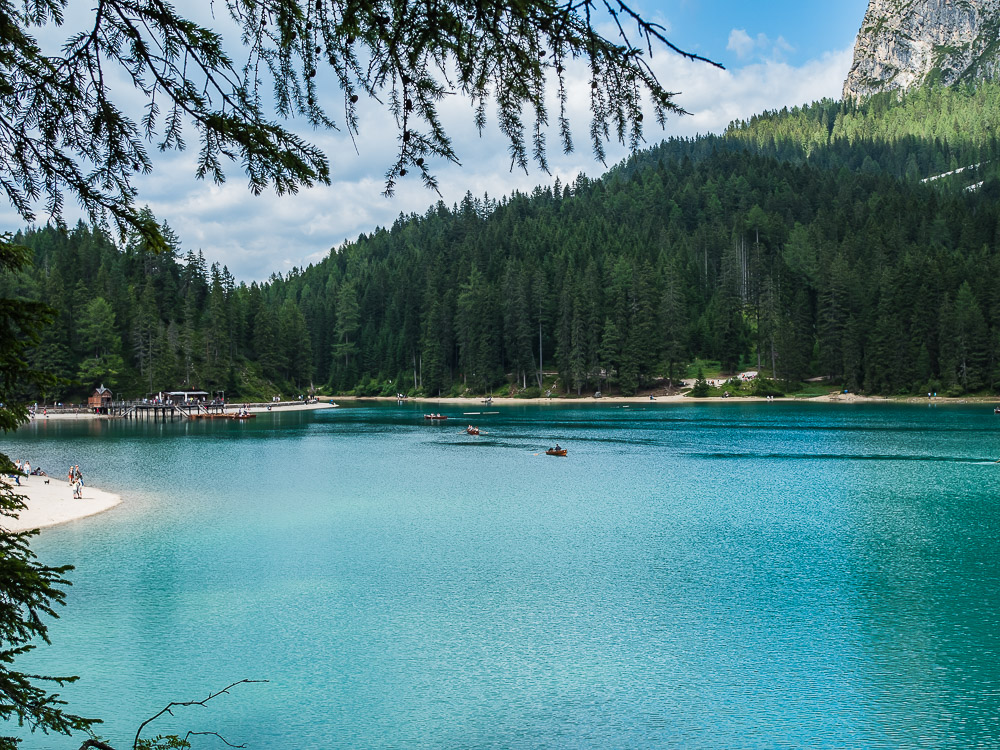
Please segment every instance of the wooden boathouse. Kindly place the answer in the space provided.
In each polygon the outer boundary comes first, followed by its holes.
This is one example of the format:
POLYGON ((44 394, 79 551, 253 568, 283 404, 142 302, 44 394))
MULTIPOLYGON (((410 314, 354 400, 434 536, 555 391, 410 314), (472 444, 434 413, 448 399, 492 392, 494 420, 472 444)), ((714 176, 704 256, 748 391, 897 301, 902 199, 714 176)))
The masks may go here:
POLYGON ((101 384, 88 399, 88 407, 92 409, 95 413, 104 414, 108 414, 113 403, 112 392, 101 384))

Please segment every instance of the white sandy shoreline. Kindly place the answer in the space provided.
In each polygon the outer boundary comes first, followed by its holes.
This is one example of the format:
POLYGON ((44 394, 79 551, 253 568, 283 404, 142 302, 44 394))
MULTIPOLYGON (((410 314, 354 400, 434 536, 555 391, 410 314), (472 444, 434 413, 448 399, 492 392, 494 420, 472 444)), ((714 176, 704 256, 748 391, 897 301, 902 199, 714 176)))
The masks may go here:
MULTIPOLYGON (((494 397, 490 403, 493 406, 552 404, 574 405, 667 404, 734 403, 768 402, 767 397, 749 396, 736 396, 727 398, 715 396, 697 398, 682 394, 655 395, 655 400, 650 400, 649 396, 605 396, 598 399, 586 396, 575 397, 569 396, 528 398, 494 397)), ((833 392, 825 395, 804 397, 786 396, 773 398, 772 402, 816 403, 929 403, 927 398, 918 396, 902 397, 867 396, 851 393, 846 394, 833 392)), ((484 397, 409 397, 403 402, 449 405, 478 405, 486 407, 484 397)), ((934 397, 933 403, 953 404, 976 403, 997 403, 997 397, 970 397, 958 398, 934 397)), ((397 402, 395 397, 367 396, 349 396, 337 395, 334 400, 348 402, 397 402)))
POLYGON ((20 512, 18 519, 0 517, 0 526, 15 532, 52 526, 83 518, 103 512, 121 503, 122 499, 119 495, 83 485, 81 499, 73 499, 73 491, 64 478, 36 476, 21 477, 22 485, 17 487, 7 476, 0 480, 16 494, 24 497, 27 508, 20 512))

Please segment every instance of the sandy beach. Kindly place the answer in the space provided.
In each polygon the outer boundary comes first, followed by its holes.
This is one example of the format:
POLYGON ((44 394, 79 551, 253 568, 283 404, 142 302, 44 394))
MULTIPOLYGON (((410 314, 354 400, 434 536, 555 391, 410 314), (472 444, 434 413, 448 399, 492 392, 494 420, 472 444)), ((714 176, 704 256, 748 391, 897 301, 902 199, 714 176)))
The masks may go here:
MULTIPOLYGON (((33 476, 22 478, 22 486, 12 486, 14 492, 25 497, 27 508, 20 513, 18 519, 6 518, 0 519, 0 525, 11 531, 21 531, 52 526, 79 519, 105 511, 121 503, 121 497, 115 494, 86 486, 82 490, 83 499, 73 499, 72 490, 65 478, 33 476), (44 483, 47 478, 50 484, 44 483)), ((12 484, 11 480, 5 477, 2 481, 8 486, 12 484)))

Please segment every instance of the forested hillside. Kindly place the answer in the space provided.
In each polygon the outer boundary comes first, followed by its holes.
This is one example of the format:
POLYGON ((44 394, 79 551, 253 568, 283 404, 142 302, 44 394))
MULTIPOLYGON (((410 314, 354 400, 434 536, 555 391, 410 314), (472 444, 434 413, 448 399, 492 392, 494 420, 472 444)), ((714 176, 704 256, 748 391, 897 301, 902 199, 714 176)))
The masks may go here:
POLYGON ((364 394, 486 392, 511 387, 527 394, 539 392, 539 369, 558 372, 558 387, 569 394, 612 389, 629 395, 661 378, 677 376, 695 356, 718 361, 726 372, 752 366, 793 387, 805 377, 825 375, 853 390, 873 392, 971 392, 1000 387, 999 182, 995 175, 1000 88, 985 84, 977 90, 936 89, 912 93, 900 101, 881 96, 865 104, 823 102, 734 124, 725 135, 665 142, 628 160, 597 181, 586 178, 496 200, 468 196, 459 206, 438 205, 357 239, 314 266, 249 287, 175 242, 173 252, 154 256, 136 239, 119 248, 93 228, 30 230, 17 239, 35 249, 32 271, 0 280, 0 294, 44 299, 57 310, 58 320, 34 355, 37 363, 75 383, 48 397, 79 394, 102 381, 131 396, 184 385, 250 396, 316 384, 364 394), (980 167, 924 184, 922 178, 972 164, 980 167))
POLYGON ((214 264, 209 268, 202 253, 183 253, 169 227, 164 227, 169 250, 153 254, 138 237, 131 237, 120 249, 100 230, 80 224, 68 233, 50 227, 17 234, 14 239, 34 250, 34 267, 24 274, 0 276, 0 295, 43 300, 55 310, 55 323, 44 331, 42 342, 32 351, 32 363, 66 381, 42 396, 48 399, 79 399, 101 382, 130 398, 184 386, 227 390, 231 395, 272 396, 276 383, 286 387, 310 384, 312 357, 303 315, 293 301, 275 304, 265 296, 266 286, 237 284, 229 271, 214 264))
POLYGON ((1000 123, 1000 84, 983 81, 976 86, 930 87, 916 89, 904 95, 897 92, 878 94, 862 102, 825 100, 801 107, 762 114, 744 122, 731 123, 723 139, 745 144, 759 153, 830 169, 846 168, 885 172, 904 179, 915 181, 967 166, 983 163, 984 174, 998 174, 1000 165, 989 166, 990 158, 998 153, 997 128, 1000 123))

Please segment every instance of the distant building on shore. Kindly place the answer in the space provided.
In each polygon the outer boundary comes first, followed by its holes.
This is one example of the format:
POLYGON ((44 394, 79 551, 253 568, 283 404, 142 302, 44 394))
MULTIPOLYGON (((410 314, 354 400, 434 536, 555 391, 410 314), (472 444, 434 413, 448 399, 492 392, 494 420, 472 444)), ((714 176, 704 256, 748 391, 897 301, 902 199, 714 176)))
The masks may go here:
POLYGON ((208 392, 200 390, 191 390, 189 391, 176 391, 166 392, 165 395, 170 402, 175 404, 197 402, 203 402, 207 400, 208 392))
POLYGON ((112 392, 103 385, 99 386, 88 399, 88 407, 93 409, 98 413, 106 413, 112 402, 112 392))

